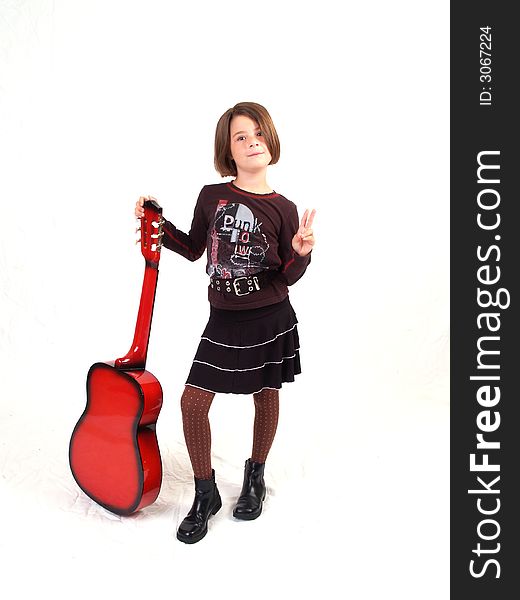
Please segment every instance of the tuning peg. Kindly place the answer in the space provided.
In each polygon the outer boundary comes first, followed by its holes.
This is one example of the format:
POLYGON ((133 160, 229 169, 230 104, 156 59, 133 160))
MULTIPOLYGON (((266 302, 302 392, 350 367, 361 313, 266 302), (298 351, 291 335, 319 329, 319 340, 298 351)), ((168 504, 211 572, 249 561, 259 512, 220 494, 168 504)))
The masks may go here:
POLYGON ((136 228, 135 233, 139 233, 137 232, 141 231, 141 227, 137 227, 139 228, 136 228))
POLYGON ((140 243, 141 242, 141 238, 140 238, 136 240, 135 243, 136 245, 140 243))

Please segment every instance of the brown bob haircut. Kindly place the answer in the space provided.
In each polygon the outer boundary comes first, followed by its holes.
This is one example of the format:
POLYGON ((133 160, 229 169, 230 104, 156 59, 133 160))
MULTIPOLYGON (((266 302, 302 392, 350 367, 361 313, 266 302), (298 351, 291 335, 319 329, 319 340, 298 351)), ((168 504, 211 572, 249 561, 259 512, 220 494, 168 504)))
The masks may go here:
POLYGON ((252 102, 240 102, 233 107, 228 109, 220 118, 217 124, 215 135, 214 160, 215 167, 222 177, 238 175, 235 163, 231 156, 230 143, 230 124, 233 117, 237 115, 243 115, 248 117, 257 123, 262 133, 272 158, 269 164, 276 164, 280 156, 280 144, 278 136, 272 120, 268 112, 262 105, 252 102))

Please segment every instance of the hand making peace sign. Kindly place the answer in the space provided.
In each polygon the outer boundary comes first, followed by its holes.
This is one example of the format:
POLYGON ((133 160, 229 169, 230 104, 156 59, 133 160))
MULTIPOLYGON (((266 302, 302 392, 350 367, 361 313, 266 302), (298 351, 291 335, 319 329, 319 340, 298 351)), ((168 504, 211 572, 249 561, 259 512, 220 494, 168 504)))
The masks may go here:
POLYGON ((312 249, 315 242, 312 227, 312 225, 316 211, 314 208, 311 213, 307 208, 303 216, 298 230, 292 240, 292 248, 301 256, 306 256, 312 249))

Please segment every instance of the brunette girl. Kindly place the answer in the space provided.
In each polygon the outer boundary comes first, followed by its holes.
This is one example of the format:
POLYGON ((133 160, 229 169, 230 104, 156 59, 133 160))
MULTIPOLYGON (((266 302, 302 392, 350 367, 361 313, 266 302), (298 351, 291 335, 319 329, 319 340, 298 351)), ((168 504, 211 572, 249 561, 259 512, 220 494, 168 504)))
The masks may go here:
MULTIPOLYGON (((268 165, 277 163, 280 155, 280 142, 270 115, 263 106, 252 102, 242 102, 227 110, 218 121, 215 138, 215 167, 222 177, 232 176, 231 182, 203 186, 197 201, 190 231, 186 235, 167 220, 163 226, 163 245, 194 262, 206 252, 210 314, 188 376, 181 402, 184 435, 194 473, 195 499, 189 512, 178 528, 177 539, 193 544, 206 536, 209 517, 217 512, 222 505, 211 462, 211 433, 208 414, 215 393, 253 394, 255 408, 252 453, 246 461, 242 490, 232 514, 236 519, 253 520, 261 514, 266 492, 264 477, 265 463, 277 429, 280 390, 283 382, 292 382, 301 371, 297 319, 288 297, 288 288, 302 276, 310 262, 314 239, 312 228, 315 211, 306 210, 300 222, 295 204, 271 188, 266 179, 268 165)), ((142 217, 145 197, 140 197, 135 206, 135 217, 142 217)))

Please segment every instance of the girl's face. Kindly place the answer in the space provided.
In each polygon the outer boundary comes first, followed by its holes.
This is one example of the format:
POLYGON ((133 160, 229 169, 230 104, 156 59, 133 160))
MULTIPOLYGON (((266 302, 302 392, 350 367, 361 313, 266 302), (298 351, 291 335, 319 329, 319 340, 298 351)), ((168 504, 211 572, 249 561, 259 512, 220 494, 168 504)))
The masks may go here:
POLYGON ((232 158, 234 159, 238 174, 241 171, 252 173, 258 172, 266 169, 272 158, 262 133, 257 122, 244 115, 235 115, 230 122, 230 146, 232 158))

